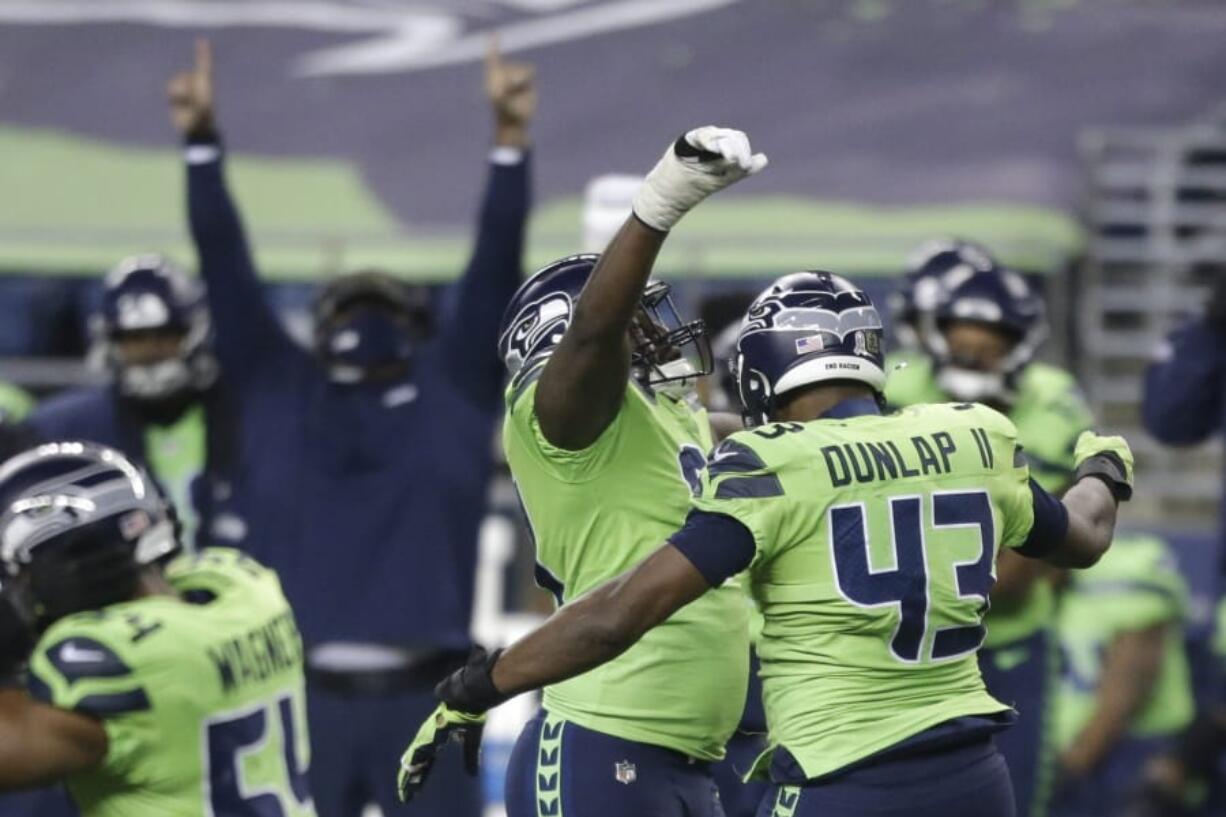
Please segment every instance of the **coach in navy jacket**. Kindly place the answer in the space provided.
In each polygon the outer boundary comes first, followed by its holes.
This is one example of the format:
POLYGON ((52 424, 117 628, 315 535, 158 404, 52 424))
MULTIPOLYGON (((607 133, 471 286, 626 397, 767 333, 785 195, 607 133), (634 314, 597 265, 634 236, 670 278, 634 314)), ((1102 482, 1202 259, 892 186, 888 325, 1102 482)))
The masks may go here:
POLYGON ((1171 445, 1186 446, 1201 443, 1226 426, 1226 305, 1226 279, 1216 285, 1205 315, 1173 333, 1158 358, 1146 372, 1142 414, 1145 427, 1156 438, 1171 445))
MULTIPOLYGON (((171 81, 172 118, 187 138, 188 215, 213 315, 216 354, 239 412, 238 458, 242 464, 250 553, 278 571, 306 641, 311 674, 312 786, 318 811, 331 817, 356 817, 365 801, 377 800, 387 814, 396 806, 392 786, 403 726, 428 713, 440 661, 452 660, 468 647, 478 537, 491 470, 492 436, 500 409, 503 372, 495 348, 502 311, 519 283, 530 190, 526 130, 536 101, 531 67, 492 59, 486 76, 498 126, 475 248, 461 279, 442 294, 432 317, 434 332, 412 352, 407 376, 388 382, 339 382, 334 369, 289 338, 266 300, 223 171, 223 150, 212 121, 210 58, 206 48, 198 52, 196 69, 171 81)), ((479 814, 479 792, 458 775, 454 783, 436 788, 448 815, 479 814)))

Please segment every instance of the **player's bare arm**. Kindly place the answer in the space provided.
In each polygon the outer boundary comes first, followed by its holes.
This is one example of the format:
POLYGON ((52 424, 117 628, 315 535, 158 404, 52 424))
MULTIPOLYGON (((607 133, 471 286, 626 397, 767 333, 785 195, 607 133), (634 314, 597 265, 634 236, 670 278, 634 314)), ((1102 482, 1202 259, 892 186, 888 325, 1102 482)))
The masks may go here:
POLYGON ((401 801, 410 801, 425 782, 439 747, 451 741, 462 745, 470 771, 476 771, 476 748, 480 742, 487 710, 515 695, 572 678, 617 657, 680 608, 702 596, 712 586, 679 549, 668 543, 636 566, 557 610, 542 626, 507 649, 490 654, 476 649, 465 667, 441 681, 435 692, 443 702, 422 726, 402 758, 397 782, 401 801))
POLYGON ((739 131, 710 127, 690 131, 672 145, 646 179, 634 203, 634 211, 602 255, 575 308, 574 318, 539 378, 534 407, 542 432, 552 445, 575 451, 591 445, 617 416, 629 375, 631 356, 629 334, 640 299, 658 253, 668 233, 681 217, 707 196, 764 168, 767 157, 752 153, 747 137, 739 131))
POLYGON ((1125 441, 1118 437, 1102 437, 1092 432, 1085 432, 1078 441, 1075 457, 1077 464, 1077 480, 1064 496, 1062 502, 1068 514, 1068 527, 1065 539, 1045 556, 1046 561, 1058 567, 1083 568, 1092 566, 1108 551, 1113 536, 1119 502, 1131 497, 1133 476, 1133 457, 1125 441))
POLYGON ((554 445, 569 450, 580 450, 592 444, 616 417, 629 375, 631 355, 629 329, 652 266, 667 234, 652 230, 631 216, 601 257, 576 306, 573 321, 541 374, 535 397, 535 409, 543 435, 554 445))
POLYGON ((1166 648, 1167 623, 1160 623, 1144 629, 1123 633, 1113 640, 1107 652, 1102 673, 1102 682, 1098 690, 1094 714, 1061 757, 1061 767, 1066 775, 1080 776, 1090 772, 1107 756, 1125 734, 1134 716, 1148 700, 1160 673, 1166 648))
POLYGON ((708 582, 689 560, 673 545, 665 545, 637 566, 560 609, 540 628, 508 648, 494 665, 492 679, 500 693, 510 696, 568 679, 609 661, 629 648, 647 632, 711 588, 708 582))
POLYGON ((21 689, 2 689, 0 693, 0 790, 24 789, 48 785, 99 767, 106 757, 108 746, 106 731, 100 722, 88 716, 55 708, 36 701, 21 689))

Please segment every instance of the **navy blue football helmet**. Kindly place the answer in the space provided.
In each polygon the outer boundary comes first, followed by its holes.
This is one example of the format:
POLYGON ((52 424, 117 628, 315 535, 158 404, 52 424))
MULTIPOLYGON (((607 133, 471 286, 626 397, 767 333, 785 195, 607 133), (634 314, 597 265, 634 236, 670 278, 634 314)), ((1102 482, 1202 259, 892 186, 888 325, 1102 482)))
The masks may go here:
POLYGON ((822 271, 806 271, 783 276, 762 292, 749 307, 738 334, 732 369, 736 377, 747 426, 757 426, 769 421, 780 395, 804 386, 829 381, 854 381, 865 384, 881 395, 885 386, 882 319, 868 295, 842 276, 822 271))
POLYGON ((141 571, 180 552, 176 517, 154 482, 121 454, 106 447, 80 442, 58 442, 41 445, 15 456, 0 466, 0 560, 6 575, 6 588, 15 587, 29 618, 43 628, 65 615, 126 600, 133 597, 141 571))
POLYGON ((923 328, 924 322, 931 318, 940 300, 943 278, 949 273, 963 270, 971 272, 992 270, 998 266, 994 258, 982 245, 966 240, 949 238, 928 240, 918 247, 908 256, 902 279, 898 287, 890 296, 888 302, 892 319, 892 329, 900 345, 908 348, 921 347, 926 338, 923 328))
POLYGON ((186 394, 207 389, 217 377, 217 363, 211 347, 211 325, 202 287, 168 259, 158 255, 141 255, 123 259, 105 278, 101 311, 95 323, 108 368, 121 395, 137 401, 154 402, 172 400, 186 394), (170 357, 152 362, 137 363, 125 360, 120 348, 123 340, 150 334, 171 334, 180 337, 177 350, 170 357))
MULTIPOLYGON (((580 254, 555 261, 528 278, 512 297, 504 314, 499 334, 499 354, 512 376, 529 363, 549 355, 560 341, 569 324, 580 295, 599 259, 596 254, 580 254)), ((641 297, 639 312, 631 328, 633 375, 644 385, 655 388, 670 384, 687 386, 696 378, 713 372, 713 361, 704 323, 700 320, 683 322, 674 305, 669 284, 651 280, 641 297)))
POLYGON ((316 354, 327 369, 332 380, 339 383, 384 382, 402 379, 408 375, 414 353, 434 330, 428 296, 422 288, 408 286, 389 274, 374 270, 366 270, 337 277, 321 288, 314 304, 314 341, 316 354))
POLYGON ((971 402, 983 401, 1009 405, 1014 400, 1017 377, 1032 360, 1047 335, 1047 325, 1043 300, 1025 276, 1012 270, 996 267, 989 270, 964 270, 944 275, 939 301, 933 313, 933 319, 925 331, 925 344, 935 361, 938 385, 955 399, 971 402), (949 344, 947 332, 956 321, 986 326, 1006 337, 1010 344, 1010 351, 995 367, 986 368, 974 361, 961 360, 949 344))

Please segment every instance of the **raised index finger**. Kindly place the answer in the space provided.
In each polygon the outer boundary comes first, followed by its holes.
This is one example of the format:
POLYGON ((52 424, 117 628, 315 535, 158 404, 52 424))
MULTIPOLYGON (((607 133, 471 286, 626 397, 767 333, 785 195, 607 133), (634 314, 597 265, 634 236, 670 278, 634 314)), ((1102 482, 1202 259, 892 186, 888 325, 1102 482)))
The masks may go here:
POLYGON ((487 71, 494 71, 502 67, 502 61, 499 36, 497 32, 492 32, 487 39, 486 62, 487 71))
POLYGON ((195 69, 197 74, 207 78, 211 78, 213 67, 211 44, 207 38, 201 37, 196 40, 195 49, 195 69))

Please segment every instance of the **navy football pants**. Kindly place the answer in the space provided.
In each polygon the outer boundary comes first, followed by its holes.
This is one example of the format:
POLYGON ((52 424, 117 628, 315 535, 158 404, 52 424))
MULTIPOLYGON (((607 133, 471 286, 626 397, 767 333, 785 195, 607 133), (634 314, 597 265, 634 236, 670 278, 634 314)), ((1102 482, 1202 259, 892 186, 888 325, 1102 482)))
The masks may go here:
POLYGON ((756 781, 746 783, 742 781, 743 774, 749 770, 757 759, 767 748, 766 734, 737 731, 727 744, 727 754, 724 760, 713 766, 713 776, 719 790, 726 817, 755 817, 762 802, 770 788, 769 783, 756 781))
POLYGON ((827 781, 803 786, 776 786, 761 806, 757 817, 1015 817, 1014 797, 1006 764, 989 737, 966 745, 933 753, 884 761, 839 775, 827 781))
POLYGON ((525 726, 510 757, 506 785, 507 817, 702 817, 725 817, 708 763, 694 762, 678 752, 594 732, 541 711, 525 726))
POLYGON ((1055 757, 1051 744, 1052 693, 1058 678, 1059 658, 1049 633, 1041 631, 1024 639, 993 649, 981 649, 979 653, 980 670, 988 692, 998 700, 1016 709, 1019 715, 1013 726, 995 736, 997 746, 1009 768, 1017 801, 1017 817, 1043 817, 1047 814, 1055 757))
POLYGON ((63 785, 35 791, 7 794, 0 794, 0 817, 76 817, 79 813, 63 785))
POLYGON ((751 661, 746 703, 738 728, 727 745, 725 758, 711 767, 727 817, 754 817, 770 787, 768 782, 743 783, 743 776, 767 748, 767 724, 762 702, 762 687, 759 675, 760 663, 755 652, 751 652, 751 661))

